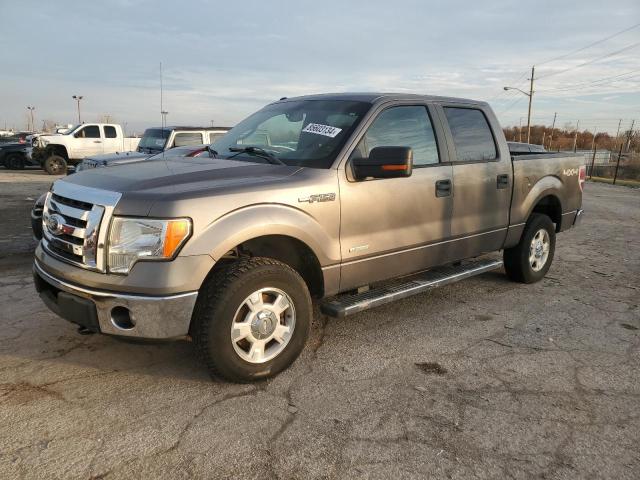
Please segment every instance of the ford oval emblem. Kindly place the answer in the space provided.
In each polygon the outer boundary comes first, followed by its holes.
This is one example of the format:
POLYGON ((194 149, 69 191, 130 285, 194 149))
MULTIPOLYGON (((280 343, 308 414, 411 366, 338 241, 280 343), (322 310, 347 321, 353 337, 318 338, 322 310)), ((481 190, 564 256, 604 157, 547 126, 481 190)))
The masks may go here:
POLYGON ((62 235, 65 222, 65 218, 58 214, 53 214, 48 217, 46 223, 47 227, 51 234, 56 235, 62 235))

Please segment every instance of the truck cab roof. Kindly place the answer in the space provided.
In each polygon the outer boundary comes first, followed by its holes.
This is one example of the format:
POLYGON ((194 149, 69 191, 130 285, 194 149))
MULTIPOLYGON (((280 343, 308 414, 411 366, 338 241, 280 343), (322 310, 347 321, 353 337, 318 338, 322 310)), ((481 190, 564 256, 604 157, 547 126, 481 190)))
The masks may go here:
POLYGON ((388 101, 422 101, 450 103, 461 103, 481 105, 486 105, 487 102, 461 98, 403 93, 359 92, 346 92, 342 93, 336 93, 318 94, 295 97, 285 98, 273 103, 292 101, 309 100, 333 100, 356 101, 364 102, 373 104, 388 101))

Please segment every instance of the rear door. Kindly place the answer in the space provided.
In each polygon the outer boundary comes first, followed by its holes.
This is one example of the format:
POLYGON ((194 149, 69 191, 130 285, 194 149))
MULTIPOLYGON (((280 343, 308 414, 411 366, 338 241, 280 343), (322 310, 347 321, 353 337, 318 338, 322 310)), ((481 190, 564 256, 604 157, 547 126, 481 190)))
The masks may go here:
POLYGON ((104 152, 103 147, 103 139, 99 125, 93 125, 89 124, 84 126, 74 134, 73 149, 70 153, 71 157, 77 159, 82 159, 88 156, 101 154, 104 152))
POLYGON ((453 254, 458 259, 467 258, 502 248, 508 227, 511 197, 512 175, 511 161, 505 142, 497 142, 499 132, 493 132, 491 125, 498 125, 490 109, 480 105, 442 104, 440 114, 446 127, 449 151, 453 169, 453 212, 451 222, 451 231, 453 254), (504 143, 504 150, 498 147, 504 143))
POLYGON ((378 108, 350 154, 346 167, 339 170, 340 180, 341 224, 340 236, 342 261, 341 272, 341 290, 348 289, 419 270, 447 261, 447 244, 441 241, 450 236, 450 219, 453 202, 451 193, 452 167, 448 164, 443 143, 436 140, 441 137, 441 127, 430 106, 422 104, 395 104, 378 108), (405 178, 371 179, 356 182, 350 175, 350 162, 355 158, 366 158, 370 151, 377 146, 399 146, 412 147, 414 162, 412 176, 405 178))

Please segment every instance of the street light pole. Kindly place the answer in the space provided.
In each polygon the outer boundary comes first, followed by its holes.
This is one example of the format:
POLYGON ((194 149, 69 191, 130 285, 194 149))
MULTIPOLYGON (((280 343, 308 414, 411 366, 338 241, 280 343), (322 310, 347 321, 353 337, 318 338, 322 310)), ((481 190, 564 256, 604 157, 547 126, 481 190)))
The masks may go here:
POLYGON ((80 96, 74 95, 71 97, 77 101, 78 120, 79 125, 80 124, 82 123, 81 119, 80 106, 80 102, 83 98, 83 96, 80 96))
POLYGON ((511 87, 507 86, 503 87, 505 91, 511 90, 515 90, 529 97, 528 111, 527 126, 527 143, 530 143, 531 114, 532 104, 532 99, 534 91, 533 89, 535 69, 535 66, 532 66, 531 76, 530 81, 530 90, 528 93, 520 89, 515 87, 511 87))
POLYGON ((30 118, 31 124, 29 128, 27 129, 30 131, 35 131, 34 117, 34 113, 35 107, 33 106, 27 106, 27 108, 30 112, 30 118))

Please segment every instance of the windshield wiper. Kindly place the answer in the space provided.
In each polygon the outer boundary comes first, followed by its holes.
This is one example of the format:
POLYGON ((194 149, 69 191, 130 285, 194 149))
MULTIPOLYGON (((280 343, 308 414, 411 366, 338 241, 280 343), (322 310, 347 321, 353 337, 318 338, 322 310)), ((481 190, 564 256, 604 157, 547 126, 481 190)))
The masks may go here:
POLYGON ((285 163, 274 155, 267 151, 259 147, 248 146, 246 147, 229 147, 229 151, 238 153, 236 153, 227 158, 230 159, 242 153, 253 155, 266 159, 269 163, 279 165, 287 165, 285 163))

